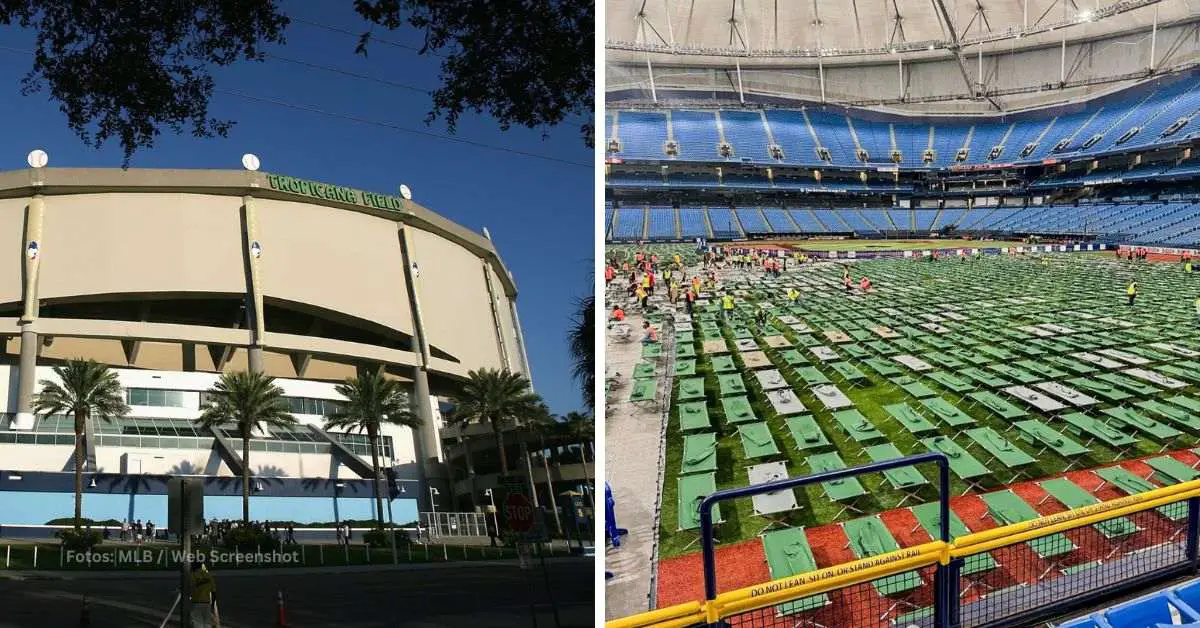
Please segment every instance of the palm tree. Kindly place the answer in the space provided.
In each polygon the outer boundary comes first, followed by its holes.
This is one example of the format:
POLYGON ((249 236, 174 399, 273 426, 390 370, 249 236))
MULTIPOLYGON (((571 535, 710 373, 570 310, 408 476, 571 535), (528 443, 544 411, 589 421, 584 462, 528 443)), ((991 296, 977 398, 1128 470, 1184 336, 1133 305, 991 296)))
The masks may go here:
POLYGON ((289 412, 289 406, 284 397, 284 391, 274 383, 274 378, 259 372, 225 372, 208 392, 208 401, 201 414, 194 422, 199 427, 216 430, 230 424, 234 425, 242 440, 242 473, 243 521, 249 523, 250 438, 254 430, 269 426, 285 427, 296 424, 296 420, 289 412))
POLYGON ((593 295, 577 301, 577 309, 568 332, 568 348, 571 356, 573 377, 579 382, 585 403, 588 408, 594 408, 595 392, 595 300, 593 295))
POLYGON ((78 531, 82 514, 82 475, 86 449, 85 430, 88 419, 95 417, 106 421, 127 415, 131 409, 125 402, 124 393, 116 373, 108 367, 93 360, 74 359, 61 366, 54 366, 53 371, 61 382, 45 379, 40 381, 41 391, 32 397, 32 412, 43 415, 70 414, 74 416, 75 447, 74 492, 74 526, 78 531))
POLYGON ((338 409, 326 417, 325 430, 335 428, 347 431, 357 430, 366 432, 371 449, 376 501, 377 519, 382 527, 384 521, 378 445, 382 425, 388 424, 408 427, 415 431, 420 425, 420 418, 413 413, 406 393, 396 380, 387 379, 377 372, 360 371, 357 377, 347 379, 334 389, 347 400, 338 405, 338 409))
POLYGON ((502 474, 507 475, 509 470, 502 431, 505 426, 518 424, 525 419, 536 415, 542 398, 532 391, 529 380, 520 374, 498 369, 484 368, 468 372, 468 378, 455 399, 455 412, 451 420, 463 427, 470 421, 488 422, 495 437, 502 474))
POLYGON ((558 532, 561 536, 563 532, 548 462, 547 449, 547 437, 553 438, 561 434, 564 425, 551 412, 547 404, 539 402, 535 413, 530 416, 526 426, 537 436, 539 445, 539 455, 542 460, 547 492, 553 511, 558 532))
MULTIPOLYGON (((579 412, 569 412, 564 418, 564 428, 567 435, 580 446, 581 460, 587 485, 591 487, 591 480, 588 468, 587 451, 589 443, 595 442, 595 425, 593 417, 579 412)), ((588 494, 590 499, 591 493, 589 489, 588 494)))

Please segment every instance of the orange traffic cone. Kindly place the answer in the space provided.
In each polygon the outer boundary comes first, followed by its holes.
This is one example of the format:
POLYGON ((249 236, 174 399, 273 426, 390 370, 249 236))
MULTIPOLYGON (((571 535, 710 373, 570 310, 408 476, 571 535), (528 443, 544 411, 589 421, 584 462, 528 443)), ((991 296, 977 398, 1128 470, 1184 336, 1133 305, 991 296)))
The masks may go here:
POLYGON ((286 622, 284 598, 283 599, 282 589, 277 592, 277 621, 276 628, 286 628, 286 622))
POLYGON ((91 626, 90 613, 90 607, 85 593, 82 599, 82 603, 78 626, 80 628, 88 628, 91 626))

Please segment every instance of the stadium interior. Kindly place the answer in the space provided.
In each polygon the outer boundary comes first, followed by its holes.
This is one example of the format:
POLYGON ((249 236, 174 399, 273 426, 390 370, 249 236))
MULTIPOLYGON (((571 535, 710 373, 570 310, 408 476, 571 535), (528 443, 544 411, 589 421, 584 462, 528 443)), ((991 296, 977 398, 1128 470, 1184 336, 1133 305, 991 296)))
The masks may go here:
POLYGON ((1200 4, 1171 0, 935 0, 927 2, 720 0, 606 0, 605 216, 608 309, 606 372, 608 481, 611 485, 606 610, 610 628, 650 626, 1090 626, 1138 628, 1200 621, 1190 597, 1200 558, 1200 344, 1194 339, 1200 306, 1191 260, 1200 244, 1200 4), (947 462, 907 466, 895 460, 930 454, 947 462))

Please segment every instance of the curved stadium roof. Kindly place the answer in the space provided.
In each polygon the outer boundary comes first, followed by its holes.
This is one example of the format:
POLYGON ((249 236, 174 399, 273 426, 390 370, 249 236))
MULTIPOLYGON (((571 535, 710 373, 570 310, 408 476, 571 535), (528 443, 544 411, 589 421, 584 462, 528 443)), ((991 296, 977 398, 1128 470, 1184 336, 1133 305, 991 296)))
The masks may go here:
POLYGON ((610 98, 635 99, 651 95, 650 72, 656 88, 702 91, 732 91, 824 101, 930 110, 916 103, 974 100, 976 104, 944 107, 945 112, 1010 110, 1066 101, 1133 84, 1154 75, 1200 64, 1200 0, 607 0, 606 48, 610 98))

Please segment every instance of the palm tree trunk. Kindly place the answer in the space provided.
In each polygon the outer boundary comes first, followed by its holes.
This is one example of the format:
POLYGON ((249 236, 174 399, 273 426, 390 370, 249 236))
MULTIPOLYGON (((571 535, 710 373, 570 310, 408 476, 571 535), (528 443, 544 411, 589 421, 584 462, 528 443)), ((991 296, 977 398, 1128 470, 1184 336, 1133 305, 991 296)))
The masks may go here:
POLYGON ((249 505, 250 485, 249 481, 250 473, 250 437, 249 430, 243 431, 243 455, 242 492, 243 502, 242 506, 243 514, 243 522, 248 524, 250 520, 249 509, 249 505))
POLYGON ((378 435, 373 425, 368 425, 368 436, 372 457, 372 464, 376 502, 377 520, 382 528, 384 524, 383 511, 383 501, 381 489, 380 470, 377 443, 378 445, 378 435))
POLYGON ((502 476, 507 476, 509 469, 505 450, 503 433, 500 427, 499 422, 493 418, 489 420, 496 439, 502 476))
POLYGON ((477 506, 476 499, 477 486, 476 483, 476 472, 474 467, 472 454, 470 450, 470 442, 462 437, 462 432, 465 428, 465 424, 460 426, 457 441, 459 446, 463 448, 467 470, 470 489, 471 493, 470 498, 472 510, 477 506))
POLYGON ((582 464, 585 477, 585 484, 590 488, 587 492, 590 507, 594 508, 594 501, 592 497, 592 493, 593 489, 591 479, 588 467, 587 456, 587 445, 586 441, 581 441, 580 443, 582 464))
POLYGON ((81 410, 75 410, 74 425, 76 440, 74 467, 74 527, 77 532, 80 527, 80 520, 82 516, 82 473, 84 457, 85 441, 84 429, 85 425, 85 412, 81 410))
POLYGON ((546 447, 544 437, 539 434, 539 443, 540 447, 539 454, 542 459, 545 476, 545 480, 548 493, 548 497, 554 516, 557 530, 559 535, 563 537, 563 529, 558 508, 558 502, 553 487, 551 479, 549 466, 546 453, 546 447))

